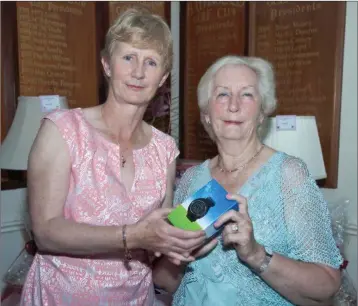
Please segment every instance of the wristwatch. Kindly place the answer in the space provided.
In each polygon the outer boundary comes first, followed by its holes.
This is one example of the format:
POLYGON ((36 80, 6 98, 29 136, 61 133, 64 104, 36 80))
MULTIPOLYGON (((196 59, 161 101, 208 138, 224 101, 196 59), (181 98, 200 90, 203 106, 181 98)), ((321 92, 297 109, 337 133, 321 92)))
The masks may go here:
POLYGON ((192 201, 189 206, 187 212, 187 218, 192 222, 193 222, 203 217, 207 214, 208 210, 215 205, 214 201, 209 197, 207 198, 199 198, 192 201))
POLYGON ((258 269, 258 274, 262 274, 267 269, 270 262, 273 256, 273 252, 272 249, 268 248, 269 247, 264 247, 265 253, 264 261, 258 269))

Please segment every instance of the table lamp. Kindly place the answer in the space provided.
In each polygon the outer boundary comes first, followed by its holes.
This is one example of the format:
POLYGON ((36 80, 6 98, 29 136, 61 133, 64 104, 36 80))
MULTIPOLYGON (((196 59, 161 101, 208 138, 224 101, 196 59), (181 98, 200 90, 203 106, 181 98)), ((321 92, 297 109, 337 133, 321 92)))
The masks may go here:
POLYGON ((274 149, 302 159, 307 165, 309 171, 315 180, 323 179, 327 177, 317 126, 315 116, 279 116, 268 118, 268 121, 263 129, 263 143, 268 146, 274 149))
POLYGON ((65 97, 55 96, 20 96, 18 99, 18 104, 13 122, 0 148, 0 168, 10 170, 27 170, 27 165, 29 153, 34 140, 41 125, 41 121, 46 114, 47 113, 56 109, 67 109, 68 107, 67 102, 65 97))

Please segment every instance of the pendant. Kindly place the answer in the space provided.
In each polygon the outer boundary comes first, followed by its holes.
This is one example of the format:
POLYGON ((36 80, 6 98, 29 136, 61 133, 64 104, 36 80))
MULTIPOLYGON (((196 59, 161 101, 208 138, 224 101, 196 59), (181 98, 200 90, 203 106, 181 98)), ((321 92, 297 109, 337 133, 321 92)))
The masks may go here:
POLYGON ((121 154, 121 167, 123 168, 125 166, 126 160, 121 154))

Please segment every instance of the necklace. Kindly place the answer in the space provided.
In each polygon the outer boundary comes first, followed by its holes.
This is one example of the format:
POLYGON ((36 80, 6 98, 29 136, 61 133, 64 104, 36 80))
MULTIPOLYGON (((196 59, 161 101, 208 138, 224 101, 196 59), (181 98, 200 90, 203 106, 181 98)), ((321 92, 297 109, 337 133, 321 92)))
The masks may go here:
MULTIPOLYGON (((123 154, 125 152, 129 149, 127 147, 122 153, 120 149, 120 144, 118 140, 116 139, 115 138, 116 143, 117 143, 120 154, 120 160, 121 166, 123 169, 127 161, 123 154)), ((104 122, 107 129, 108 130, 110 131, 109 127, 105 119, 104 120, 103 111, 103 105, 101 108, 101 115, 103 122, 104 122)), ((110 135, 114 138, 113 134, 110 135)))
MULTIPOLYGON (((264 147, 263 143, 260 148, 258 150, 247 162, 240 166, 231 170, 227 170, 222 167, 219 166, 219 162, 221 161, 221 157, 219 160, 217 166, 218 167, 220 172, 232 173, 237 171, 241 172, 242 170, 246 168, 246 166, 260 154, 264 147)), ((220 155, 219 156, 220 158, 220 155)))

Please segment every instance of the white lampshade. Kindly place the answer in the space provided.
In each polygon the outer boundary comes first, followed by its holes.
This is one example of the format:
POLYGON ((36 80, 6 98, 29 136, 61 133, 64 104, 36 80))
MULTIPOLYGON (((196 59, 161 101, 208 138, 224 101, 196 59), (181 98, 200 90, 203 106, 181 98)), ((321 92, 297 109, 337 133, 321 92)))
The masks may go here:
POLYGON ((327 177, 323 157, 318 131, 315 116, 279 116, 277 117, 273 117, 268 119, 267 129, 265 138, 263 139, 263 143, 272 148, 278 151, 281 151, 293 156, 301 158, 307 165, 309 171, 315 180, 323 179, 327 177), (280 120, 283 117, 291 117, 288 130, 285 122, 280 126, 280 120))
POLYGON ((0 152, 0 165, 1 169, 18 170, 26 170, 30 150, 41 124, 41 121, 48 110, 59 108, 67 109, 68 107, 67 102, 65 97, 58 97, 54 101, 50 101, 50 104, 44 105, 44 100, 39 97, 21 96, 18 99, 18 104, 13 122, 6 137, 1 145, 0 152))

